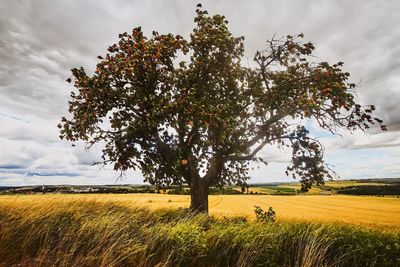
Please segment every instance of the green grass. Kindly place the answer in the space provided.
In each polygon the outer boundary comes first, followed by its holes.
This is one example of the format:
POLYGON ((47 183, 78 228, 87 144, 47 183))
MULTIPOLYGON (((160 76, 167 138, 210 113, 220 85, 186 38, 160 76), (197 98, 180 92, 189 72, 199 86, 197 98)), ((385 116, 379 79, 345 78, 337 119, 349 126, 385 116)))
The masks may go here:
POLYGON ((400 266, 400 238, 398 233, 392 233, 368 230, 337 224, 297 223, 293 222, 263 223, 251 221, 241 217, 226 219, 218 219, 202 215, 194 216, 183 209, 150 211, 143 208, 134 208, 121 202, 80 201, 58 201, 22 206, 9 201, 0 202, 0 266, 183 266, 400 266))

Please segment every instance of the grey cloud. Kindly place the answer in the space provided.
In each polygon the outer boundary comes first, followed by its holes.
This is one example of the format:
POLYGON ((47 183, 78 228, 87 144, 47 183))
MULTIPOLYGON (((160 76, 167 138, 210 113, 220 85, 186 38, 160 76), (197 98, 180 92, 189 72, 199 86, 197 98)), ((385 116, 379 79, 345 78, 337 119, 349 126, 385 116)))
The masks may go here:
POLYGON ((352 133, 346 132, 342 132, 342 137, 338 138, 320 138, 320 141, 330 150, 357 150, 362 149, 385 148, 393 148, 395 151, 400 148, 400 137, 396 131, 391 131, 379 134, 368 134, 360 131, 352 133))
POLYGON ((12 169, 10 170, 17 169, 23 169, 27 166, 20 165, 10 164, 6 165, 0 165, 0 169, 4 169, 8 170, 12 169))
POLYGON ((31 121, 25 121, 21 119, 16 119, 13 117, 7 117, 5 118, 0 118, 0 123, 3 125, 7 125, 7 127, 0 127, 0 136, 9 140, 20 141, 34 141, 43 144, 55 143, 59 142, 58 131, 57 126, 58 120, 42 120, 38 118, 26 118, 31 121))
POLYGON ((1 116, 15 120, 20 121, 27 123, 29 122, 18 117, 2 113, 0 113, 0 117, 1 116))
POLYGON ((87 149, 83 143, 78 143, 75 148, 74 146, 73 152, 75 157, 76 157, 78 165, 83 165, 92 166, 94 162, 99 162, 101 159, 101 152, 102 146, 100 145, 95 145, 93 146, 89 149, 87 149))

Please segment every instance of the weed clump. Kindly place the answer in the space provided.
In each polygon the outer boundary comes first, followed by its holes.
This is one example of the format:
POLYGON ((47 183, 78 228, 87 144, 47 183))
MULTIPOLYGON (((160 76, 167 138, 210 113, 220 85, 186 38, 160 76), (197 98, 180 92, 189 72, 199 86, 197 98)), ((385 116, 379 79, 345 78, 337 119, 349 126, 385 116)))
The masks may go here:
POLYGON ((256 216, 256 220, 262 222, 267 223, 276 221, 276 213, 273 209, 272 207, 269 207, 268 211, 265 212, 260 206, 258 206, 254 205, 255 209, 254 211, 256 216))

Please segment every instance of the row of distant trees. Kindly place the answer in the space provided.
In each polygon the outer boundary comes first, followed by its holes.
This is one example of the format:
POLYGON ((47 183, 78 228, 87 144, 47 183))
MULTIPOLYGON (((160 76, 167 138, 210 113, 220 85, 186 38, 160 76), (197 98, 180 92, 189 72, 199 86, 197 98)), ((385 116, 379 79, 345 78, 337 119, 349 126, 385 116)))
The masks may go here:
POLYGON ((395 184, 391 185, 366 185, 351 187, 344 188, 336 191, 340 194, 359 195, 376 195, 380 196, 389 195, 400 195, 400 184, 395 184))
MULTIPOLYGON (((101 193, 105 194, 109 193, 118 194, 141 193, 153 193, 179 195, 190 195, 190 189, 187 187, 173 187, 161 189, 158 189, 153 186, 135 187, 102 186, 84 187, 86 186, 78 187, 69 187, 65 186, 61 187, 53 186, 36 186, 38 187, 8 188, 4 188, 0 190, 0 194, 18 194, 41 193, 56 193, 79 194, 101 193)), ((396 195, 400 195, 400 183, 393 183, 395 184, 377 185, 364 185, 344 187, 338 189, 328 188, 327 191, 335 191, 339 194, 358 195, 372 195, 377 196, 396 195)), ((215 195, 225 195, 248 194, 253 195, 266 194, 264 193, 251 190, 253 186, 248 187, 242 187, 242 190, 231 187, 211 187, 208 194, 215 195)), ((278 195, 292 195, 296 194, 294 190, 291 192, 277 188, 277 190, 271 194, 278 195)))

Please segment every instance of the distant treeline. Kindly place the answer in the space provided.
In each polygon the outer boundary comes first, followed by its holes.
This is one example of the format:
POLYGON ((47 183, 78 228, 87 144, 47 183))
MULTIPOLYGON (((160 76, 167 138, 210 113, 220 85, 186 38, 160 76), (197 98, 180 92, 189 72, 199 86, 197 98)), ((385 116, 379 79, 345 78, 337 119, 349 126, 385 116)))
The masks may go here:
MULTIPOLYGON (((166 187, 164 188, 148 185, 81 185, 83 186, 75 185, 44 185, 42 186, 1 187, 0 188, 0 194, 44 194, 48 193, 77 194, 127 194, 144 193, 180 195, 190 195, 190 190, 187 185, 166 187)), ((369 195, 382 196, 391 195, 400 196, 400 179, 382 179, 383 184, 356 185, 338 188, 327 186, 323 188, 321 194, 335 192, 338 194, 355 195, 369 195)), ((253 184, 240 187, 227 186, 223 187, 212 187, 208 190, 210 195, 235 195, 239 194, 262 195, 266 194, 275 195, 295 195, 296 191, 292 188, 288 187, 283 187, 276 184, 261 184, 257 185, 253 184), (259 187, 266 190, 266 192, 262 192, 253 189, 259 187)), ((374 183, 379 179, 365 179, 361 182, 367 182, 374 183)), ((351 180, 355 182, 360 182, 362 180, 351 180)))
POLYGON ((400 195, 400 184, 395 184, 391 185, 387 184, 389 185, 363 185, 351 187, 349 187, 342 189, 337 190, 337 193, 341 194, 356 195, 375 195, 379 196, 392 195, 400 195))
MULTIPOLYGON (((187 187, 156 188, 151 186, 139 187, 130 187, 108 186, 64 186, 60 187, 56 186, 35 186, 33 187, 27 187, 3 188, 0 190, 0 194, 36 194, 43 193, 41 194, 50 193, 77 194, 107 194, 152 193, 168 194, 179 195, 190 195, 190 191, 187 187)), ((234 189, 230 187, 222 187, 220 188, 210 188, 209 194, 242 194, 242 192, 234 189)))
POLYGON ((104 186, 98 187, 63 187, 51 186, 47 187, 37 186, 36 187, 22 188, 11 188, 0 190, 0 194, 27 194, 48 193, 52 193, 75 194, 96 194, 100 193, 105 194, 116 194, 137 193, 156 193, 160 191, 150 187, 129 188, 131 187, 108 187, 104 186))

